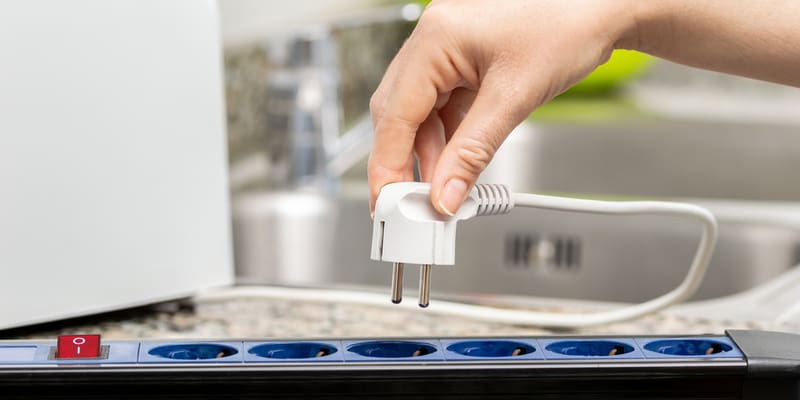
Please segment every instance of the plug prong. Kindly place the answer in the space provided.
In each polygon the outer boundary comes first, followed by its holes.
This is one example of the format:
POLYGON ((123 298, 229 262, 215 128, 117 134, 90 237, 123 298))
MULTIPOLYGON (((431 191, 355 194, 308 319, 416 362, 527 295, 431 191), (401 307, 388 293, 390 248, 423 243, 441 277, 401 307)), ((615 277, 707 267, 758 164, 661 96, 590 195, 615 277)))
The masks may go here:
POLYGON ((419 306, 424 308, 428 307, 430 294, 431 265, 427 264, 422 264, 420 270, 419 298, 419 306))
POLYGON ((404 264, 398 262, 393 264, 392 278, 391 285, 391 301, 395 304, 399 304, 402 300, 403 280, 403 276, 404 264))

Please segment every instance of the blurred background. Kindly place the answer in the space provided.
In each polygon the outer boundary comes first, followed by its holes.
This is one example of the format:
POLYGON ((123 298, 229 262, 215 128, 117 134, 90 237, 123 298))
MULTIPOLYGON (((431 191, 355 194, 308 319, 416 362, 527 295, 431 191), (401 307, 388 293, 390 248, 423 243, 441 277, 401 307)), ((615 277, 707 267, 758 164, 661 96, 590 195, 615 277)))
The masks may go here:
MULTIPOLYGON (((193 233, 207 228, 221 232, 221 236, 189 245, 173 237, 186 253, 217 247, 207 271, 194 268, 205 256, 180 261, 181 267, 162 262, 159 271, 175 270, 175 281, 201 274, 215 276, 176 290, 136 296, 111 303, 89 297, 78 307, 29 319, 9 314, 0 319, 4 327, 14 327, 198 295, 208 288, 253 285, 326 288, 388 293, 389 265, 369 260, 372 222, 369 218, 366 161, 373 138, 367 103, 390 61, 414 27, 425 2, 377 0, 221 0, 217 3, 179 2, 139 2, 143 16, 138 29, 154 28, 147 16, 164 21, 165 9, 203 11, 197 21, 182 21, 179 11, 172 16, 175 26, 164 28, 159 35, 189 32, 173 49, 202 45, 206 54, 200 63, 222 67, 180 87, 218 83, 224 91, 199 93, 194 97, 221 96, 225 106, 220 120, 205 124, 226 142, 208 145, 227 154, 227 161, 214 159, 214 171, 226 174, 205 187, 206 193, 229 194, 230 208, 215 203, 194 216, 214 215, 214 225, 191 226, 193 233), (220 40, 192 40, 214 34, 220 40)), ((617 51, 609 62, 572 89, 534 112, 508 139, 480 181, 509 184, 514 190, 603 199, 660 199, 688 201, 708 207, 720 220, 720 241, 705 282, 691 302, 646 322, 663 331, 708 331, 739 324, 794 329, 800 325, 800 226, 800 89, 689 68, 630 51, 617 51)), ((433 297, 555 311, 593 309, 623 302, 640 302, 670 290, 683 280, 699 237, 698 227, 668 217, 607 217, 516 209, 514 215, 470 221, 460 226, 456 266, 433 270, 433 297)), ((151 325, 162 319, 184 327, 183 334, 167 328, 122 330, 121 336, 205 334, 203 314, 218 322, 218 336, 285 336, 314 334, 314 329, 291 327, 292 318, 304 318, 308 303, 222 304, 195 296, 195 312, 135 315, 151 325), (264 324, 248 321, 255 313, 264 324)), ((191 115, 214 115, 220 106, 195 107, 190 100, 170 105, 191 115)), ((175 162, 164 161, 163 170, 182 164, 182 151, 197 144, 189 137, 171 149, 175 162)), ((325 330, 316 325, 318 332, 338 334, 339 321, 327 314, 325 330)), ((456 333, 515 328, 471 325, 456 333)), ((149 281, 127 281, 147 294, 149 281)), ((613 330, 643 329, 637 324, 609 327, 613 330)), ((387 325, 401 334, 414 327, 387 325)), ((432 317, 403 315, 399 320, 432 317)), ((194 201, 188 195, 176 208, 194 201)), ((360 326, 361 332, 385 333, 360 326)), ((118 329, 101 320, 106 331, 118 329)), ((407 275, 409 289, 417 277, 407 275)), ((106 18, 99 10, 93 21, 106 18)), ((135 75, 135 62, 126 64, 135 75)), ((156 171, 147 179, 160 180, 156 171)))
MULTIPOLYGON (((278 3, 234 1, 221 3, 225 63, 228 127, 237 275, 240 282, 294 284, 383 284, 387 272, 376 263, 365 260, 371 230, 367 215, 366 158, 370 144, 370 126, 366 124, 368 100, 389 62, 411 31, 424 3, 351 1, 331 2, 309 14, 282 4, 280 18, 274 11, 278 3)), ((608 198, 682 198, 770 209, 775 203, 800 200, 800 187, 796 183, 800 94, 798 89, 686 67, 630 51, 616 51, 610 61, 566 93, 537 110, 511 136, 481 180, 509 184, 516 190, 608 198)), ((433 286, 454 293, 528 294, 614 301, 641 301, 677 285, 685 271, 697 233, 677 222, 641 219, 609 223, 605 218, 532 212, 530 216, 466 223, 459 241, 459 271, 450 271, 433 286), (618 276, 626 276, 644 283, 635 286, 618 276), (644 232, 658 239, 640 244, 644 232)), ((765 225, 763 218, 749 226, 724 226, 720 252, 699 299, 733 294, 760 284, 800 262, 796 231, 765 225)))

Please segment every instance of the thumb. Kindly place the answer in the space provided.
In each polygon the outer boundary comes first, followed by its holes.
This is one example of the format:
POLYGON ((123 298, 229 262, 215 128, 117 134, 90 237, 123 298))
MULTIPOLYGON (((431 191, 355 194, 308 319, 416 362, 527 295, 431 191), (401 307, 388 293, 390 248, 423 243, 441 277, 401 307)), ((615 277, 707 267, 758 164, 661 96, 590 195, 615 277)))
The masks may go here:
POLYGON ((499 147, 513 128, 523 121, 535 106, 534 102, 528 102, 524 88, 515 86, 515 83, 497 82, 487 76, 482 83, 474 102, 439 157, 431 182, 431 200, 434 206, 440 213, 453 216, 460 207, 479 176, 489 164, 499 147))

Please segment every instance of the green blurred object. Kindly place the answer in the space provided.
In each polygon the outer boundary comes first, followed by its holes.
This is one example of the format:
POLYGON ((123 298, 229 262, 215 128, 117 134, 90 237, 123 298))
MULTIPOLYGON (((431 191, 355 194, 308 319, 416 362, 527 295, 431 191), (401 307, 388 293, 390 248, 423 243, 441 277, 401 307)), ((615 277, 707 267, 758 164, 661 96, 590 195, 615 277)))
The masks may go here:
POLYGON ((652 118, 652 115, 638 108, 633 100, 620 96, 580 96, 573 96, 559 97, 539 107, 530 115, 529 120, 541 123, 554 123, 567 122, 575 124, 590 124, 607 121, 652 118))
POLYGON ((529 119, 539 122, 564 122, 589 124, 604 121, 625 119, 652 118, 653 116, 640 110, 631 99, 619 95, 619 90, 625 83, 638 77, 648 69, 653 62, 653 58, 647 54, 626 50, 615 50, 607 63, 600 66, 588 76, 568 90, 549 102, 541 106, 532 113, 529 119))
POLYGON ((593 96, 609 94, 617 89, 625 82, 633 79, 641 75, 652 63, 652 57, 646 54, 629 50, 615 50, 609 60, 609 61, 595 69, 592 73, 561 95, 569 97, 574 95, 585 96, 593 96))

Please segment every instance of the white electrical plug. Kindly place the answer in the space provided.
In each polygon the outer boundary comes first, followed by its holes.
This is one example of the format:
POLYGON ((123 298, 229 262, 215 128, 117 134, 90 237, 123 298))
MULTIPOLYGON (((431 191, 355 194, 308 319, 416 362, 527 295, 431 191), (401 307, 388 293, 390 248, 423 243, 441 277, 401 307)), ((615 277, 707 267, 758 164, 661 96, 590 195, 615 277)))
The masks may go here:
POLYGON ((417 182, 402 182, 389 184, 383 187, 377 199, 374 217, 371 256, 372 260, 394 262, 392 285, 392 302, 399 303, 402 298, 402 276, 405 263, 421 264, 419 306, 426 307, 429 301, 430 277, 431 265, 455 265, 456 227, 458 221, 466 220, 479 215, 489 215, 507 213, 513 206, 513 201, 507 189, 500 185, 475 185, 462 205, 453 216, 442 215, 432 205, 430 199, 430 184, 417 182))

